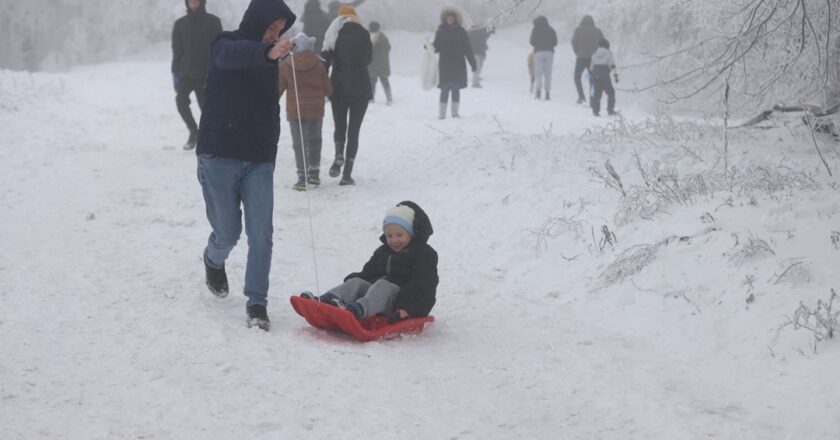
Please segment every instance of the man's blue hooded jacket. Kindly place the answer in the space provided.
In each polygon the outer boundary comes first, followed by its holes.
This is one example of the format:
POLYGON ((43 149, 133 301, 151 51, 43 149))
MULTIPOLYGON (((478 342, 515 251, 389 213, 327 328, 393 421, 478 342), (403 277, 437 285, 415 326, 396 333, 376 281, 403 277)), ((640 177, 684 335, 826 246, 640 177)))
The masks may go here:
POLYGON ((275 161, 280 130, 278 83, 278 63, 267 58, 267 53, 274 43, 262 43, 263 36, 270 25, 278 19, 286 19, 281 35, 295 23, 296 16, 282 0, 252 0, 244 15, 237 31, 220 33, 211 46, 205 103, 201 117, 196 154, 206 154, 252 162, 262 163, 275 161))

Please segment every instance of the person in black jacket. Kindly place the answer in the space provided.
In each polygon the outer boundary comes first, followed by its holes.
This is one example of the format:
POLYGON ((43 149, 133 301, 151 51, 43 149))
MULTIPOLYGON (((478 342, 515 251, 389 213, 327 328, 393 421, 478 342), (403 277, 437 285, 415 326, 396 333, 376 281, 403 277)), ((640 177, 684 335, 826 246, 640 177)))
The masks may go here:
POLYGON ((256 326, 267 331, 270 325, 266 309, 273 240, 273 174, 280 128, 278 77, 278 60, 290 52, 293 43, 277 39, 294 24, 296 17, 282 0, 251 0, 237 31, 220 33, 211 45, 205 107, 201 117, 197 149, 197 173, 206 205, 206 214, 212 229, 204 251, 205 281, 211 292, 218 297, 226 297, 229 289, 224 263, 241 235, 243 211, 248 241, 248 252, 244 290, 249 327, 256 326))
POLYGON ((359 144, 360 129, 370 100, 372 96, 372 91, 368 68, 372 60, 372 45, 369 32, 360 24, 355 10, 352 6, 342 5, 339 10, 339 15, 331 24, 326 33, 322 50, 322 55, 328 68, 332 69, 331 76, 334 91, 331 100, 334 124, 335 159, 329 171, 330 177, 338 177, 341 173, 340 185, 355 185, 352 174, 359 144))
POLYGON ((549 24, 547 18, 543 16, 539 16, 533 22, 533 28, 530 39, 530 43, 533 47, 535 55, 535 99, 541 99, 541 90, 545 88, 545 99, 549 100, 550 96, 554 54, 554 49, 557 44, 557 36, 555 31, 549 24))
POLYGON ((329 16, 321 9, 320 0, 307 0, 304 9, 304 13, 301 20, 304 22, 303 33, 316 39, 314 53, 319 54, 322 46, 325 34, 330 22, 329 16))
POLYGON ((210 44, 218 33, 222 31, 221 23, 218 17, 206 12, 205 0, 185 0, 188 14, 176 20, 173 27, 172 38, 172 50, 173 54, 171 70, 173 78, 173 83, 176 94, 176 103, 178 111, 190 132, 188 140, 183 147, 185 151, 196 147, 198 127, 191 111, 189 95, 194 92, 200 109, 203 109, 205 96, 204 91, 208 65, 210 44))
POLYGON ((387 211, 383 223, 383 233, 379 239, 382 245, 378 247, 360 272, 351 273, 345 278, 344 283, 331 289, 323 295, 316 297, 309 292, 303 292, 300 296, 331 304, 349 310, 359 319, 383 313, 393 319, 428 316, 436 302, 436 289, 439 282, 437 267, 439 255, 427 242, 434 231, 427 215, 417 204, 410 201, 404 201, 387 211))
POLYGON ((466 65, 468 61, 472 71, 476 72, 477 66, 467 32, 462 26, 463 18, 459 11, 453 8, 444 8, 441 13, 441 23, 436 32, 434 43, 435 51, 439 53, 439 81, 438 86, 441 90, 439 106, 439 119, 445 119, 446 111, 450 92, 452 96, 451 116, 455 118, 459 118, 460 89, 467 87, 467 76, 466 65))

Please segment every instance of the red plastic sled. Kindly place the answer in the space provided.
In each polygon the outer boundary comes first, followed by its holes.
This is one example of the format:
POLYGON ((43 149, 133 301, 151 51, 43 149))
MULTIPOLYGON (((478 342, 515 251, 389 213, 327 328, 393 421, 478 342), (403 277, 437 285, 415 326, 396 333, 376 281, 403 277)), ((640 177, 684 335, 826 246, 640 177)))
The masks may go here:
POLYGON ((390 324, 387 318, 383 316, 376 316, 357 320, 351 312, 331 305, 293 295, 290 301, 295 311, 314 327, 329 330, 337 330, 349 334, 359 341, 364 342, 380 339, 390 339, 405 334, 418 334, 422 332, 426 325, 434 321, 434 316, 404 319, 390 324))

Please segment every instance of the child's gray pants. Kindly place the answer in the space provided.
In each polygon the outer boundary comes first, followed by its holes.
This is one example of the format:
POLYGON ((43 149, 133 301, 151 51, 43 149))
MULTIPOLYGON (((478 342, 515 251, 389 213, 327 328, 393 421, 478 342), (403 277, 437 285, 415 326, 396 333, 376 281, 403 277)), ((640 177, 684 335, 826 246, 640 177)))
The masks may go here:
POLYGON ((379 313, 389 314, 393 313, 394 303, 400 290, 399 286, 384 279, 380 279, 372 284, 365 280, 360 278, 351 278, 342 284, 333 288, 328 291, 339 298, 347 304, 354 302, 361 304, 363 308, 363 317, 368 317, 373 316, 379 313))

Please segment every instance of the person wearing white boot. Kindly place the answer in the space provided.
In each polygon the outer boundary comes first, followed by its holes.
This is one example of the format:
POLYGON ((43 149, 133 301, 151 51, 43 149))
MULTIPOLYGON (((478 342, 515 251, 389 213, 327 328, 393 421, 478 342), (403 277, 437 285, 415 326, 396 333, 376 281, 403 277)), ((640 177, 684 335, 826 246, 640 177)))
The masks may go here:
POLYGON ((441 13, 441 24, 436 33, 434 43, 435 51, 439 53, 439 87, 441 91, 439 105, 439 119, 445 119, 450 94, 452 95, 451 114, 453 118, 459 118, 460 90, 467 87, 467 76, 466 65, 468 61, 473 73, 476 73, 477 65, 473 52, 470 45, 468 34, 462 26, 463 18, 460 12, 453 8, 444 8, 441 13))

